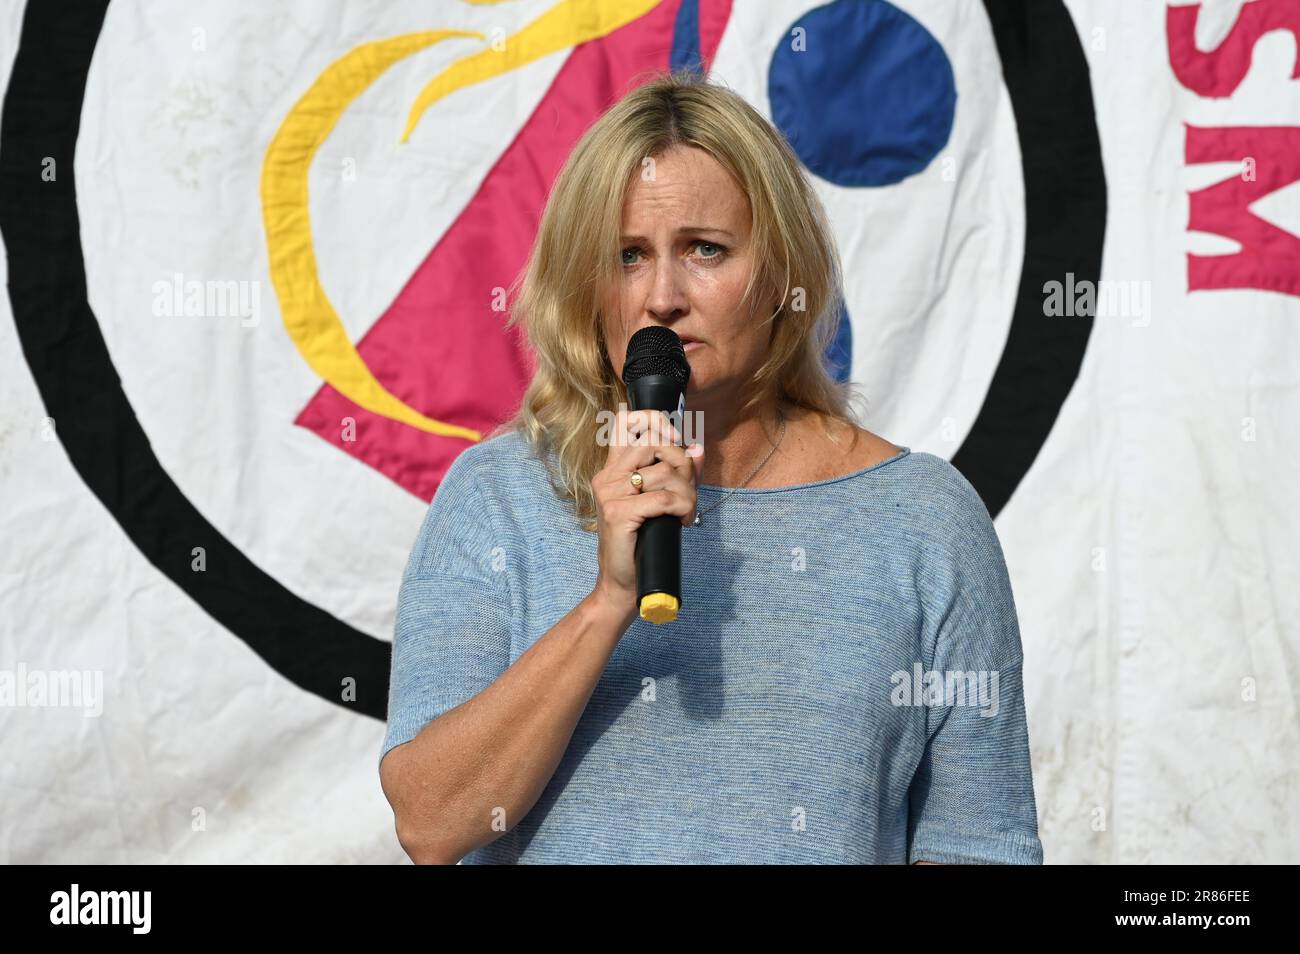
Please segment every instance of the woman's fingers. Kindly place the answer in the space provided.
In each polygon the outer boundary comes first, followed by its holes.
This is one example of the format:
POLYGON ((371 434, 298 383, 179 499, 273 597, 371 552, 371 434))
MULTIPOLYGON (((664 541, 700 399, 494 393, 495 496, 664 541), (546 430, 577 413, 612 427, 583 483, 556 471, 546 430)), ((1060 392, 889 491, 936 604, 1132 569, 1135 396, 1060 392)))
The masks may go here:
POLYGON ((614 479, 625 479, 634 471, 643 471, 662 462, 677 472, 686 480, 691 480, 692 462, 685 449, 673 445, 634 447, 623 448, 623 453, 613 456, 604 469, 614 479))
POLYGON ((694 513, 694 500, 678 492, 668 489, 660 489, 606 502, 607 514, 617 521, 628 521, 629 529, 633 529, 652 517, 668 514, 676 516, 684 520, 694 513))
POLYGON ((694 517, 698 500, 693 468, 690 477, 683 477, 678 469, 665 462, 661 462, 637 471, 642 475, 641 496, 660 491, 666 491, 687 503, 686 512, 681 514, 678 510, 662 511, 673 513, 683 518, 683 523, 689 523, 694 517))
POLYGON ((686 478, 690 479, 691 463, 684 448, 679 445, 680 435, 665 414, 658 411, 622 412, 612 435, 605 469, 615 476, 619 473, 627 474, 650 465, 659 460, 668 462, 686 478))
POLYGON ((681 436, 666 413, 651 408, 637 411, 622 411, 621 416, 623 423, 623 430, 633 442, 640 443, 661 444, 665 443, 680 444, 681 436))
POLYGON ((640 467, 637 472, 642 476, 642 493, 664 489, 668 489, 682 493, 689 493, 694 491, 693 484, 689 478, 684 476, 679 468, 665 461, 661 461, 647 466, 640 467))
POLYGON ((608 436, 611 456, 627 446, 667 445, 676 445, 681 443, 681 436, 669 418, 664 412, 653 410, 628 411, 624 408, 619 411, 611 432, 608 436))

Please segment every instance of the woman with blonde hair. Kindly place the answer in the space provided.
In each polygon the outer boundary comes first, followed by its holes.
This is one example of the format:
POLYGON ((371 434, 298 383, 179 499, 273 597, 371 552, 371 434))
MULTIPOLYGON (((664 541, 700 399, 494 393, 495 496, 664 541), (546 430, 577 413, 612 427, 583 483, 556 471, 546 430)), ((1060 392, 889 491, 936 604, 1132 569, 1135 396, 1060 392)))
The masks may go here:
POLYGON ((973 488, 948 461, 892 443, 858 426, 823 357, 842 303, 838 257, 823 209, 786 140, 738 95, 690 73, 657 76, 616 102, 581 138, 553 185, 512 311, 536 356, 536 371, 514 421, 456 458, 425 517, 401 583, 381 776, 402 847, 416 863, 697 862, 1041 863, 1021 680, 1022 649, 1010 583, 991 517, 973 488), (681 338, 690 370, 686 409, 704 430, 689 445, 660 412, 628 412, 621 368, 630 335, 650 325, 670 328, 681 338), (634 548, 639 526, 666 513, 682 520, 683 593, 677 621, 657 627, 637 617, 634 548))

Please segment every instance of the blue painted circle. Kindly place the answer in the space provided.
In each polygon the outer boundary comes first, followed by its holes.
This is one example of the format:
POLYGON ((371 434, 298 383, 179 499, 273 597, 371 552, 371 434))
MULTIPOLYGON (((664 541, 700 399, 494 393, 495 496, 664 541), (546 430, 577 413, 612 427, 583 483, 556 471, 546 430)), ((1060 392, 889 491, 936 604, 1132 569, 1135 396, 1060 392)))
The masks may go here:
POLYGON ((825 365, 834 379, 842 383, 850 380, 852 361, 852 329, 851 320, 846 308, 842 304, 837 320, 835 337, 828 344, 823 356, 825 365))
POLYGON ((830 183, 853 187, 892 185, 924 169, 948 142, 955 110, 956 92, 951 63, 938 41, 912 17, 885 0, 837 0, 805 13, 789 27, 774 51, 769 69, 768 91, 773 119, 808 169, 830 183))

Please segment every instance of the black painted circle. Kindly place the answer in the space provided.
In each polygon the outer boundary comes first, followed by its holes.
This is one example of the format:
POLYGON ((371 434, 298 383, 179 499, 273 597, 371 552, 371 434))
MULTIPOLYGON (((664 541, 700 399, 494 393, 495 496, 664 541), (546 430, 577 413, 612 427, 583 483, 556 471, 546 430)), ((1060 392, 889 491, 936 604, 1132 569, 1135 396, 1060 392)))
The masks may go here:
POLYGON ((1075 273, 1075 281, 1099 281, 1107 210, 1106 185, 1087 62, 1074 24, 1061 0, 985 0, 1016 122, 1022 158, 1026 215, 1025 246, 1021 276, 1007 341, 978 416, 952 462, 969 479, 995 518, 1034 462, 1078 376, 1093 324, 1092 317, 1052 320, 1043 316, 1044 283, 1075 273))

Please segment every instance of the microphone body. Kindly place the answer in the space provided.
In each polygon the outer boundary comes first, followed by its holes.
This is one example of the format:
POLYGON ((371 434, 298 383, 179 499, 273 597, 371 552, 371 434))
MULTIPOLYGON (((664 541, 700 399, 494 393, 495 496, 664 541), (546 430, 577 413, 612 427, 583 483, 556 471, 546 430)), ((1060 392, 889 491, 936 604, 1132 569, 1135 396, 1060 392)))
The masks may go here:
MULTIPOLYGON (((676 417, 675 425, 681 430, 684 411, 686 387, 690 372, 680 340, 672 330, 662 326, 650 326, 635 333, 629 342, 623 375, 631 410, 655 409, 676 417)), ((638 531, 635 553, 638 607, 641 617, 656 625, 676 619, 681 603, 681 520, 670 513, 647 519, 638 531)))

